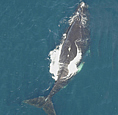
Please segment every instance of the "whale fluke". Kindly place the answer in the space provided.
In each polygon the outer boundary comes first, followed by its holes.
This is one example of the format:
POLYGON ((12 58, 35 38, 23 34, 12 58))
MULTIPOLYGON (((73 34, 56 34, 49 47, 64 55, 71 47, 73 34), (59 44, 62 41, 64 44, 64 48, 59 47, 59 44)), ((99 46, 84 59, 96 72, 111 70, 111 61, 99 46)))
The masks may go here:
POLYGON ((54 50, 49 53, 51 63, 50 64, 50 72, 55 81, 54 85, 47 96, 48 97, 40 97, 32 99, 26 100, 24 102, 39 108, 43 108, 44 111, 49 115, 56 115, 56 113, 54 109, 53 104, 51 100, 54 95, 63 88, 65 88, 74 75, 81 70, 84 64, 83 59, 85 54, 89 48, 90 42, 90 36, 89 21, 89 17, 88 6, 86 3, 82 2, 81 2, 78 7, 76 11, 69 21, 68 21, 70 26, 68 28, 66 32, 66 33, 63 34, 62 41, 54 50))
POLYGON ((49 115, 56 115, 56 113, 54 109, 53 104, 50 98, 46 98, 42 96, 40 96, 40 97, 27 100, 24 100, 23 102, 28 104, 39 108, 43 108, 44 111, 49 115))

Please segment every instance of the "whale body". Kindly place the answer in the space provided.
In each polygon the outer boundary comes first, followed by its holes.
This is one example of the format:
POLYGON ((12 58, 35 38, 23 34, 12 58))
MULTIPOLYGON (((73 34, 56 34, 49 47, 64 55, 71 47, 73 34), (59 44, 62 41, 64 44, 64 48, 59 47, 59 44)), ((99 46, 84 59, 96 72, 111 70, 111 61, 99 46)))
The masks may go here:
POLYGON ((56 72, 56 74, 54 74, 55 83, 53 87, 48 96, 45 97, 41 96, 40 96, 37 98, 26 100, 24 100, 24 103, 27 103, 34 106, 39 108, 43 108, 45 112, 49 115, 56 115, 55 108, 54 110, 53 104, 51 100, 51 99, 54 95, 56 93, 61 89, 66 86, 72 77, 76 74, 78 70, 77 68, 80 66, 84 55, 87 51, 89 47, 90 39, 90 34, 88 20, 89 13, 88 12, 88 5, 83 2, 81 2, 78 7, 77 10, 74 15, 69 21, 70 26, 69 27, 66 33, 65 32, 65 37, 63 41, 59 47, 60 52, 58 60, 58 68, 56 72), (74 73, 72 70, 74 67, 74 73))

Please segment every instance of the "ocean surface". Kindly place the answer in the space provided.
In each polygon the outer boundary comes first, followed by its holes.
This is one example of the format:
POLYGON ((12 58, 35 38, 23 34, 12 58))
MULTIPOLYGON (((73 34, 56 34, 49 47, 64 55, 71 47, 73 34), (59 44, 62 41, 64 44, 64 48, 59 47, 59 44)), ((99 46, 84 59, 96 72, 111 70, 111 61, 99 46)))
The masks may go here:
MULTIPOLYGON (((28 99, 36 97, 43 95, 46 96, 49 92, 54 83, 54 81, 51 76, 49 72, 49 65, 50 63, 48 54, 52 50, 60 43, 62 36, 66 31, 69 26, 68 21, 70 16, 72 16, 76 9, 80 1, 78 0, 29 0, 0 0, 0 115, 46 115, 44 111, 41 109, 22 103, 22 101, 28 99)), ((84 60, 85 64, 81 72, 74 76, 66 88, 63 89, 52 98, 57 115, 118 115, 118 0, 84 0, 89 6, 90 18, 90 25, 91 35, 90 54, 86 55, 84 60)))

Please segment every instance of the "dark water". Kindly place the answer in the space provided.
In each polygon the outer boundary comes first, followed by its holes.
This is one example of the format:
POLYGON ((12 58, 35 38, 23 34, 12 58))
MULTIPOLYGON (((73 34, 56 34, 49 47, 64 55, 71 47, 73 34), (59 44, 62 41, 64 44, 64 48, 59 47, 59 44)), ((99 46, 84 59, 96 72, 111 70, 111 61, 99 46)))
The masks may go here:
MULTIPOLYGON (((73 13, 77 7, 79 2, 78 0, 50 0, 46 1, 42 0, 34 0, 30 1, 26 0, 1 0, 0 3, 0 115, 46 115, 42 109, 39 109, 22 103, 23 100, 36 97, 40 95, 46 95, 50 92, 45 89, 52 86, 54 82, 49 72, 49 68, 48 53, 55 48, 56 45, 60 43, 61 38, 62 34, 67 30, 68 25, 67 21, 73 13)), ((85 64, 81 72, 74 77, 67 87, 59 92, 54 96, 53 100, 57 115, 118 115, 118 49, 118 0, 84 0, 89 5, 90 17, 91 40, 91 44, 90 48, 91 52, 85 59, 85 64)))

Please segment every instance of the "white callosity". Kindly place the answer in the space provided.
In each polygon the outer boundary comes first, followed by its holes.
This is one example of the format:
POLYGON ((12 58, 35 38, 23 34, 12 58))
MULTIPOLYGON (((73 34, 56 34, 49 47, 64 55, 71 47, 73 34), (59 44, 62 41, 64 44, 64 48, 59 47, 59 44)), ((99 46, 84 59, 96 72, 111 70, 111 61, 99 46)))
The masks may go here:
POLYGON ((51 50, 49 54, 50 60, 50 70, 49 70, 51 74, 53 74, 52 78, 56 81, 57 81, 58 77, 58 72, 62 64, 58 62, 60 61, 59 60, 61 52, 62 46, 64 42, 64 39, 66 39, 66 33, 64 33, 63 36, 63 40, 61 44, 56 47, 52 52, 51 50))
MULTIPOLYGON (((84 12, 82 10, 81 12, 79 8, 73 17, 70 17, 70 20, 68 21, 69 25, 71 25, 77 17, 81 15, 81 23, 84 28, 86 25, 87 20, 88 20, 86 15, 82 13, 84 12)), ((87 4, 86 6, 84 2, 83 2, 80 4, 81 10, 83 7, 88 7, 87 4)))
POLYGON ((53 78, 56 82, 58 78, 57 74, 58 75, 59 68, 60 66, 59 59, 61 52, 62 44, 60 44, 60 45, 56 47, 52 52, 51 50, 49 54, 51 63, 50 64, 50 70, 49 70, 51 74, 55 75, 51 77, 53 78))

